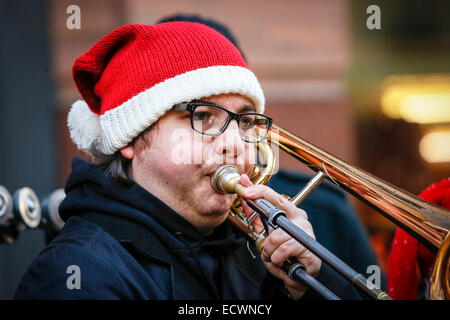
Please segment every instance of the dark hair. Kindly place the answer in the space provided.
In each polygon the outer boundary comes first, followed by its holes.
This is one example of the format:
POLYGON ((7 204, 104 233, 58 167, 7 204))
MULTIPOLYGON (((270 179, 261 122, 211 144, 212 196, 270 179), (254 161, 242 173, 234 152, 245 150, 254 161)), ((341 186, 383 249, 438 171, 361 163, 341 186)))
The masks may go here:
MULTIPOLYGON (((112 154, 105 154, 101 150, 99 141, 95 140, 90 146, 89 153, 93 161, 100 165, 105 170, 107 174, 120 183, 126 185, 130 185, 134 183, 134 180, 132 174, 132 160, 125 158, 119 150, 112 154)), ((145 148, 150 147, 151 143, 150 139, 148 140, 144 137, 149 131, 155 131, 151 129, 156 129, 157 125, 154 123, 142 132, 129 143, 128 146, 135 146, 135 154, 140 153, 145 148)))
POLYGON ((99 147, 98 141, 94 141, 90 148, 89 153, 93 160, 103 168, 109 176, 123 184, 127 184, 128 185, 133 183, 133 179, 131 171, 131 160, 123 157, 119 150, 114 153, 115 154, 110 155, 103 153, 99 147))

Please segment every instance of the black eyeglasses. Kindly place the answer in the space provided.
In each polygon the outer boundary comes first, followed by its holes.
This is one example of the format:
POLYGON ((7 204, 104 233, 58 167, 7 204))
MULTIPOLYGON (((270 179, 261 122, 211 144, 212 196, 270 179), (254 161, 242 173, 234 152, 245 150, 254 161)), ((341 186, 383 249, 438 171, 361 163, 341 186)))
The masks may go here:
POLYGON ((175 105, 172 110, 185 111, 189 111, 191 116, 191 125, 193 130, 202 134, 210 136, 217 136, 224 132, 232 120, 236 120, 238 124, 240 136, 243 141, 251 143, 258 143, 265 139, 272 124, 272 119, 269 117, 262 114, 253 112, 247 113, 234 113, 224 108, 212 103, 204 102, 191 102, 189 103, 183 103, 175 105))

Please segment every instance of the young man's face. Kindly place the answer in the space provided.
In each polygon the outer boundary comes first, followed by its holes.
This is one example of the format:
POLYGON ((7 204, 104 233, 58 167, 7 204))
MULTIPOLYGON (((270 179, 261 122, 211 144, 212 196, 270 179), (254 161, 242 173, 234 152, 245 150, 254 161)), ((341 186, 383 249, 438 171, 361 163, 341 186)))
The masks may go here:
MULTIPOLYGON (((211 175, 222 164, 233 164, 237 166, 241 173, 251 173, 255 159, 255 144, 244 142, 240 136, 237 122, 232 120, 225 131, 218 136, 207 136, 194 131, 191 126, 189 111, 169 111, 158 120, 156 127, 142 137, 148 140, 150 147, 146 148, 135 153, 132 163, 132 172, 135 181, 160 199, 191 223, 202 233, 207 233, 211 231, 225 220, 232 203, 236 196, 228 194, 219 194, 212 189, 211 182, 211 175)), ((249 98, 236 94, 215 95, 201 100, 214 103, 235 113, 254 112, 253 104, 249 98)))

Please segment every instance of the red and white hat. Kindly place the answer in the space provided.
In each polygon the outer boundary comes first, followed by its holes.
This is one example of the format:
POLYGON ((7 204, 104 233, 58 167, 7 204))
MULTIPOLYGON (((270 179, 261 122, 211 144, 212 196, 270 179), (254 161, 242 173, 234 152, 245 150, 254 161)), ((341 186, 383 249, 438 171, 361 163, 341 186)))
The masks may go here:
POLYGON ((253 101, 258 113, 264 111, 264 94, 256 77, 248 68, 238 49, 220 33, 202 24, 185 22, 170 22, 153 26, 145 25, 129 25, 118 28, 99 41, 88 51, 77 59, 73 67, 73 77, 80 93, 84 99, 74 103, 68 116, 68 125, 71 137, 79 149, 88 152, 93 142, 98 142, 102 152, 111 154, 128 144, 136 137, 176 104, 219 94, 236 93, 247 97, 253 101))

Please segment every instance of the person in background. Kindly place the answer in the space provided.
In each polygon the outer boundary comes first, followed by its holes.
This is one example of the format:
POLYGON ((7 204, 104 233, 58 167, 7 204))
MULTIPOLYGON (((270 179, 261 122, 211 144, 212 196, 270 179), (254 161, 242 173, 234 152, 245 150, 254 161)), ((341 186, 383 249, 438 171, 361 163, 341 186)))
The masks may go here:
MULTIPOLYGON (((389 257, 388 288, 388 293, 393 299, 400 300, 421 300, 429 298, 428 293, 430 286, 430 280, 436 256, 416 239, 401 228, 397 228, 393 241, 389 257)), ((450 210, 450 177, 432 184, 425 189, 419 196, 421 198, 436 205, 444 208, 450 210)))

